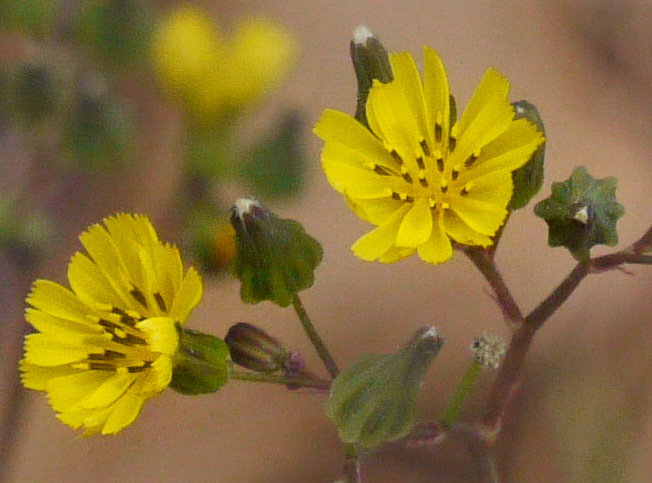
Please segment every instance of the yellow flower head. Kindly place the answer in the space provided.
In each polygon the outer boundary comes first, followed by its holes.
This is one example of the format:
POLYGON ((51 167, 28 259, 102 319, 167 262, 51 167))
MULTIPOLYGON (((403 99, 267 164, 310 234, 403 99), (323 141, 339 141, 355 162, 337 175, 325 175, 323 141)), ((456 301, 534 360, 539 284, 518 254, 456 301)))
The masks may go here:
POLYGON ((19 362, 25 388, 46 391, 51 405, 62 422, 76 429, 84 426, 84 435, 117 433, 135 420, 146 400, 160 393, 171 383, 173 358, 179 344, 177 324, 182 325, 202 297, 202 280, 193 267, 185 275, 178 248, 160 242, 149 220, 144 216, 121 214, 104 219, 104 226, 94 225, 79 237, 88 254, 77 252, 72 258, 67 272, 71 290, 48 280, 36 280, 27 299, 26 320, 39 331, 26 337, 24 358, 19 362))
POLYGON ((287 74, 293 62, 296 49, 294 39, 282 26, 265 19, 245 19, 237 25, 232 40, 223 39, 210 18, 201 9, 186 6, 171 12, 157 27, 154 34, 152 48, 154 66, 159 79, 170 95, 185 103, 199 121, 212 120, 225 110, 244 107, 253 103, 268 91, 278 86, 287 74))
POLYGON ((460 120, 451 119, 451 104, 446 73, 440 58, 435 50, 425 46, 424 77, 423 83, 410 53, 390 54, 394 81, 384 84, 375 80, 367 101, 366 112, 371 132, 349 115, 333 110, 326 110, 313 131, 326 142, 322 155, 322 165, 331 185, 342 194, 356 214, 378 227, 355 242, 352 249, 359 258, 390 263, 407 257, 418 251, 420 258, 429 263, 444 262, 452 257, 452 241, 466 245, 490 246, 494 235, 505 220, 513 189, 512 172, 527 162, 534 151, 543 141, 543 136, 527 119, 514 120, 515 113, 507 97, 510 83, 496 71, 488 69, 460 120))

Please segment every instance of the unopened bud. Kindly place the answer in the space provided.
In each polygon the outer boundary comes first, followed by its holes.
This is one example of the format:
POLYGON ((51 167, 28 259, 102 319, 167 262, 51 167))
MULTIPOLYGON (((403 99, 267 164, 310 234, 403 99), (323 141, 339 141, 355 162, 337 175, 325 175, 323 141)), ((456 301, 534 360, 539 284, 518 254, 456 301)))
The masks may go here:
POLYGON ((369 92, 375 79, 385 84, 393 80, 393 75, 387 51, 378 39, 366 26, 360 25, 354 30, 353 39, 350 44, 350 54, 354 67, 358 84, 357 105, 355 117, 358 121, 368 127, 366 116, 366 104, 369 92))
POLYGON ((240 299, 248 303, 257 303, 267 299, 283 307, 288 306, 298 292, 311 287, 314 281, 314 270, 321 261, 323 254, 323 248, 315 239, 308 235, 300 224, 293 220, 279 218, 259 202, 252 199, 238 199, 232 209, 231 221, 236 233, 237 254, 231 266, 232 274, 241 281, 240 299))
POLYGON ((288 353, 277 339, 271 336, 261 329, 249 323, 241 322, 231 327, 225 337, 225 341, 229 348, 232 361, 237 364, 245 368, 255 371, 269 373, 278 371, 284 368, 288 353))

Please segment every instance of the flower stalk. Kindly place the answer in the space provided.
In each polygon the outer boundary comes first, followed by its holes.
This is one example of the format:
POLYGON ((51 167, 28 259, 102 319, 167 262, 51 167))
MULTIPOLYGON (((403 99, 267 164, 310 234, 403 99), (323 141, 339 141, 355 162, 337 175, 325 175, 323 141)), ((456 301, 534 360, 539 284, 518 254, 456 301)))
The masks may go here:
POLYGON ((316 379, 301 377, 290 377, 278 374, 273 374, 252 372, 240 371, 229 365, 229 379, 252 382, 257 382, 295 386, 307 389, 313 389, 321 391, 329 391, 331 386, 331 381, 323 379, 316 379))
POLYGON ((441 424, 446 427, 451 427, 458 421, 464 403, 467 399, 478 378, 482 371, 482 365, 475 360, 473 360, 455 390, 445 409, 441 420, 441 424))

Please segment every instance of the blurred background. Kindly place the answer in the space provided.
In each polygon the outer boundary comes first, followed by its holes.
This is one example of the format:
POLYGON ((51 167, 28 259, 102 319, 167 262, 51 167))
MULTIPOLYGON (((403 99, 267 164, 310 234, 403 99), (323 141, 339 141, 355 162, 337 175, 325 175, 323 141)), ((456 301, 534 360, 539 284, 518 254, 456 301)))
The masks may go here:
MULTIPOLYGON (((330 482, 338 479, 344 457, 335 429, 322 413, 325 395, 288 392, 280 387, 234 381, 212 396, 184 397, 170 390, 147 403, 137 422, 116 436, 79 439, 74 431, 58 422, 44 395, 15 386, 25 332, 24 299, 35 277, 64 282, 68 259, 80 246, 77 237, 85 227, 115 212, 140 212, 150 216, 162 239, 181 245, 186 263, 205 269, 205 297, 186 325, 223 337, 230 326, 242 320, 257 324, 303 354, 311 368, 321 367, 291 309, 281 309, 267 302, 252 307, 239 301, 238 284, 223 270, 233 252, 226 211, 237 197, 257 195, 281 216, 297 219, 326 249, 314 287, 302 295, 307 309, 340 365, 346 367, 363 353, 392 352, 422 325, 435 324, 447 342, 426 377, 420 401, 420 418, 436 420, 470 360, 470 341, 485 329, 508 337, 508 331, 482 277, 462 255, 436 268, 413 258, 391 266, 357 260, 348 247, 369 229, 328 185, 318 162, 321 143, 310 130, 326 106, 354 113, 356 84, 349 58, 349 40, 356 25, 366 23, 390 51, 409 50, 421 66, 423 43, 435 47, 443 58, 458 106, 465 106, 488 65, 510 78, 512 100, 526 98, 540 109, 547 131, 546 181, 535 202, 548 196, 551 182, 567 179, 575 165, 584 165, 595 178, 618 177, 618 199, 628 212, 618 223, 621 247, 639 238, 652 222, 652 5, 647 1, 556 0, 458 1, 233 1, 185 3, 126 0, 0 0, 0 400, 0 478, 4 481, 98 481, 330 482)), ((527 361, 523 382, 506 415, 504 429, 497 446, 499 470, 506 481, 651 481, 652 445, 652 270, 638 266, 589 277, 538 334, 527 361)), ((547 248, 547 226, 527 208, 512 215, 496 259, 522 310, 530 311, 575 265, 566 250, 547 248)), ((411 450, 386 447, 363 459, 364 482, 473 481, 468 456, 454 444, 411 450)), ((494 375, 486 371, 463 415, 469 419, 479 415, 494 375)))

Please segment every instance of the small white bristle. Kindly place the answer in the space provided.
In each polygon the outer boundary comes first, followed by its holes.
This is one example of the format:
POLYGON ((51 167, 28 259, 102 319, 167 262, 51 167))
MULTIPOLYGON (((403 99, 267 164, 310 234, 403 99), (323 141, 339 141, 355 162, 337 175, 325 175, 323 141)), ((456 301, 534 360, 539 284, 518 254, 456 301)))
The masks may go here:
POLYGON ((353 40, 355 44, 362 45, 366 44, 368 40, 374 36, 370 29, 362 24, 355 28, 353 35, 353 40))
POLYGON ((234 206, 236 213, 238 217, 242 217, 242 215, 250 211, 252 206, 256 206, 259 204, 256 200, 248 198, 241 198, 236 201, 234 206))

